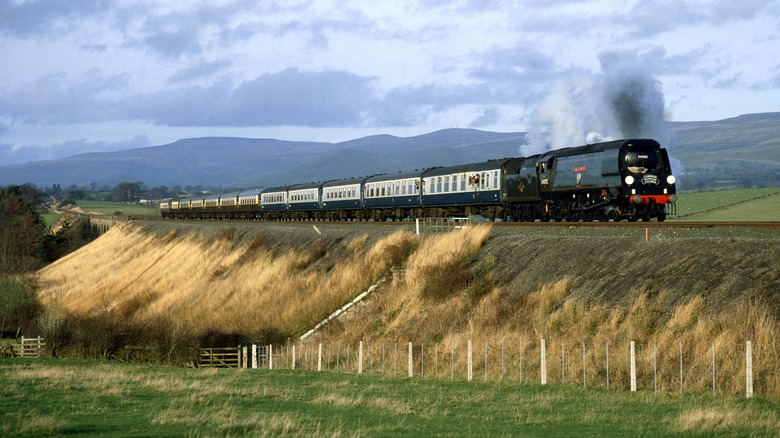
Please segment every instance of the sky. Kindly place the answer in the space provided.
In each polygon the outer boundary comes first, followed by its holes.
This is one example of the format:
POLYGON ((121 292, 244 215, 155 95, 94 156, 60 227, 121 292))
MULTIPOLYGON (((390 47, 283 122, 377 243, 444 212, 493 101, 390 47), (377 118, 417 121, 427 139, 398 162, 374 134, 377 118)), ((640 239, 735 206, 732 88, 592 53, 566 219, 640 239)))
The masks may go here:
POLYGON ((0 165, 59 158, 87 152, 111 151, 165 144, 184 138, 222 136, 337 142, 378 134, 412 136, 448 128, 471 128, 501 132, 527 131, 534 147, 547 148, 636 135, 660 137, 661 143, 671 141, 662 126, 665 122, 718 120, 743 114, 780 111, 780 2, 763 0, 572 1, 568 0, 282 1, 0 0, 0 165))

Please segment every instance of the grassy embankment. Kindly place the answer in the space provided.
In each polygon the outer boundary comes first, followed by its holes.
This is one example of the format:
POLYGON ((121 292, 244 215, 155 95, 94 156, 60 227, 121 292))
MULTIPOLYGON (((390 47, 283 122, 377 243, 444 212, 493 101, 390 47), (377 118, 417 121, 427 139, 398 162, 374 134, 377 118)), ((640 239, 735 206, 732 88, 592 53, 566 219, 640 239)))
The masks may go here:
MULTIPOLYGON (((330 344, 352 342, 427 343, 429 355, 433 343, 462 346, 468 341, 506 344, 511 352, 506 361, 513 361, 521 341, 527 358, 538 356, 539 338, 547 338, 551 354, 560 350, 562 341, 576 348, 586 343, 586 362, 590 383, 603 384, 606 373, 602 348, 609 341, 612 350, 611 378, 625 387, 628 341, 636 341, 645 352, 638 357, 642 388, 652 387, 653 357, 646 352, 657 343, 659 369, 666 370, 658 383, 661 390, 679 389, 679 344, 684 345, 685 390, 708 391, 711 384, 711 348, 715 344, 718 393, 744 394, 744 341, 753 341, 755 360, 754 376, 758 395, 773 398, 780 396, 776 343, 780 336, 776 297, 740 298, 742 283, 719 272, 701 271, 696 245, 708 264, 715 266, 728 264, 731 269, 755 269, 765 289, 777 284, 778 270, 763 259, 738 265, 729 254, 762 245, 767 257, 777 257, 777 241, 744 239, 679 238, 676 231, 645 244, 643 240, 601 236, 539 238, 511 235, 493 238, 509 246, 490 246, 492 252, 482 250, 491 238, 490 226, 479 226, 460 232, 423 237, 370 225, 373 234, 364 233, 360 227, 329 226, 320 237, 307 225, 247 225, 242 229, 224 224, 200 225, 216 236, 163 230, 167 224, 152 224, 146 228, 130 225, 117 227, 87 247, 47 267, 40 272, 41 296, 51 320, 69 315, 90 315, 110 324, 91 332, 106 333, 121 332, 115 324, 168 321, 169 330, 198 337, 211 331, 241 334, 245 340, 263 343, 294 339, 395 268, 404 272, 380 288, 354 316, 335 323, 320 335, 330 344), (549 278, 521 278, 523 290, 512 272, 498 272, 517 263, 531 263, 527 258, 560 260, 562 248, 592 254, 570 269, 549 278), (599 280, 612 266, 632 280, 617 287, 599 280), (696 283, 663 283, 678 278, 685 280, 702 275, 696 283), (714 291, 719 284, 731 285, 728 291, 714 291), (602 253, 603 245, 613 245, 614 251, 602 253), (610 289, 624 298, 604 295, 610 289), (710 296, 725 298, 709 305, 710 296), (715 248, 731 248, 722 255, 715 248), (682 244, 686 252, 674 252, 682 244), (529 243, 515 248, 517 241, 529 243)), ((582 361, 570 359, 566 364, 568 376, 581 376, 582 361)), ((561 376, 560 359, 548 363, 550 376, 561 376)), ((97 349, 117 356, 116 339, 97 349)), ((465 358, 461 353, 455 366, 463 370, 465 358)))
POLYGON ((4 436, 35 436, 59 434, 71 436, 394 436, 680 436, 777 436, 780 432, 780 405, 759 399, 716 398, 692 395, 637 393, 570 386, 416 379, 295 371, 188 369, 105 362, 45 359, 31 360, 0 359, 0 433, 4 436))

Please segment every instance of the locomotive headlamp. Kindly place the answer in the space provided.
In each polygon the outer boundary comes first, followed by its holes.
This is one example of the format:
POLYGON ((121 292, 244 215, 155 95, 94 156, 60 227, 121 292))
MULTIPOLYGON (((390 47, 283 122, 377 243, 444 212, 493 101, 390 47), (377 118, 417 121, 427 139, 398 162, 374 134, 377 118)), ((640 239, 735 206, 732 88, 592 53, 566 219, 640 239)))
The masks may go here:
POLYGON ((670 185, 675 183, 676 181, 675 177, 673 175, 669 175, 667 178, 667 183, 670 184, 670 185))
POLYGON ((633 176, 629 175, 625 177, 625 181, 626 185, 630 185, 629 186, 633 184, 635 180, 633 176))

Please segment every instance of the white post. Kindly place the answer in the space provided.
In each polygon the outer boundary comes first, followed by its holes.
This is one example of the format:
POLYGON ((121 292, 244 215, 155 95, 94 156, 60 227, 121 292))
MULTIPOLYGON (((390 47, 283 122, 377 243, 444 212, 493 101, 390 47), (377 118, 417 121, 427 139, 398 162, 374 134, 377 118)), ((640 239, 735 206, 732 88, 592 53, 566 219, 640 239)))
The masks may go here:
POLYGON ((322 371, 322 343, 319 343, 318 363, 318 371, 322 371))
POLYGON ((417 218, 415 219, 416 223, 416 235, 419 235, 420 233, 420 227, 419 218, 417 218))
POLYGON ((296 347, 294 344, 292 347, 292 369, 294 370, 296 367, 296 347))
POLYGON ((408 350, 408 375, 409 377, 413 377, 413 343, 409 341, 408 350))
POLYGON ((636 392, 637 388, 636 375, 636 369, 635 346, 635 341, 630 341, 630 377, 631 381, 630 383, 632 392, 636 392))
POLYGON ((746 345, 746 398, 752 398, 753 394, 753 381, 752 358, 752 342, 747 340, 746 345))
POLYGON ((257 346, 258 345, 254 344, 252 346, 252 368, 255 369, 258 367, 257 354, 257 346))
POLYGON ((472 352, 472 342, 470 339, 468 342, 468 366, 467 381, 471 381, 473 377, 473 373, 472 352))
POLYGON ((269 366, 269 370, 272 370, 273 368, 273 349, 272 345, 268 345, 268 354, 269 366))
POLYGON ((541 355, 540 353, 541 361, 541 384, 547 384, 547 378, 546 355, 546 348, 545 339, 541 339, 541 355))
POLYGON ((363 360, 363 343, 361 340, 359 343, 359 353, 358 358, 359 356, 358 367, 358 374, 362 374, 363 360))

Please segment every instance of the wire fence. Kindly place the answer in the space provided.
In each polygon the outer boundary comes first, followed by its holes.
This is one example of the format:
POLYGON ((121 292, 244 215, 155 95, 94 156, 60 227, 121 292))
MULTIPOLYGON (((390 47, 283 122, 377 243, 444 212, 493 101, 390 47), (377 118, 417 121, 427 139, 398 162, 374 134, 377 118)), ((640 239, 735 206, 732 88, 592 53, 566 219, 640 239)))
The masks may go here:
POLYGON ((512 342, 468 341, 452 343, 393 343, 363 342, 340 344, 310 342, 284 345, 244 346, 240 366, 248 368, 293 369, 421 378, 530 382, 545 384, 565 384, 637 391, 689 392, 777 398, 780 394, 780 356, 775 345, 730 344, 698 346, 686 346, 681 343, 660 345, 629 342, 597 344, 540 339, 512 342))

